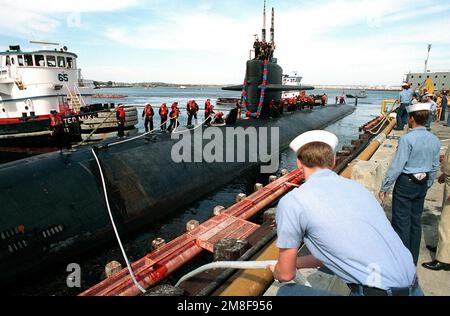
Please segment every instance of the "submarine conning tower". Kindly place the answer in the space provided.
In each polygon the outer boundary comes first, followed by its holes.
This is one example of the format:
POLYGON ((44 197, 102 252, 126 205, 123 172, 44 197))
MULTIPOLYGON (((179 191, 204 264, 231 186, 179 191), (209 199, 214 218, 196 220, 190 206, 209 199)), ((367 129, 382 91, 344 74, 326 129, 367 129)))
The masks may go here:
POLYGON ((314 87, 308 86, 287 86, 282 84, 283 68, 277 63, 277 59, 273 57, 276 46, 275 43, 275 11, 272 7, 272 17, 270 42, 266 42, 266 2, 264 2, 263 25, 261 42, 256 36, 254 47, 255 58, 247 61, 245 78, 243 85, 232 86, 222 88, 223 90, 234 91, 242 91, 241 102, 242 109, 250 117, 258 118, 261 111, 262 107, 268 105, 271 100, 280 101, 283 91, 290 91, 314 90, 314 87))
MULTIPOLYGON (((264 61, 258 60, 248 60, 246 68, 246 77, 247 87, 246 91, 247 97, 247 110, 252 113, 257 112, 259 103, 261 100, 261 95, 262 91, 264 70, 265 68, 264 61)), ((267 82, 266 87, 270 85, 282 85, 282 79, 283 69, 275 62, 269 62, 267 65, 267 82)), ((279 91, 266 88, 264 100, 263 99, 264 104, 269 103, 272 99, 277 101, 281 99, 282 91, 279 91)))

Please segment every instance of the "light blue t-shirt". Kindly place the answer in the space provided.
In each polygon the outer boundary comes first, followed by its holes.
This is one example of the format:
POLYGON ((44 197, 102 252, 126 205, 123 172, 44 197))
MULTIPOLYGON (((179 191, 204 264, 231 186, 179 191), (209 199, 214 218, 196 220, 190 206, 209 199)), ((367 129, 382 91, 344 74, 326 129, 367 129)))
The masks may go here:
POLYGON ((401 104, 405 104, 409 105, 413 102, 412 101, 414 93, 411 89, 406 89, 401 91, 399 96, 400 102, 401 104))
POLYGON ((276 216, 278 235, 277 246, 281 249, 299 248, 303 239, 311 253, 346 283, 361 284, 386 290, 390 288, 408 287, 413 284, 416 272, 412 256, 392 227, 380 205, 371 193, 356 182, 342 178, 330 170, 321 170, 312 175, 305 184, 286 195, 279 203, 276 216))
POLYGON ((397 180, 402 173, 409 174, 428 173, 429 175, 428 187, 432 186, 440 167, 440 152, 441 144, 438 138, 434 135, 427 131, 425 127, 421 127, 414 129, 400 139, 398 149, 385 178, 382 184, 381 192, 387 192, 397 180))

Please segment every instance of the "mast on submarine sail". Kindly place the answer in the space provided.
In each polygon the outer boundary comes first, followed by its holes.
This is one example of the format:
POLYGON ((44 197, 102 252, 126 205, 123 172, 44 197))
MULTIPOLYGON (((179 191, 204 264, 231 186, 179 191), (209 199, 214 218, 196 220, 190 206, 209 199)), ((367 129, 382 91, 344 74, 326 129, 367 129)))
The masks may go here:
POLYGON ((262 42, 266 42, 266 0, 264 2, 264 6, 263 21, 262 38, 262 42))

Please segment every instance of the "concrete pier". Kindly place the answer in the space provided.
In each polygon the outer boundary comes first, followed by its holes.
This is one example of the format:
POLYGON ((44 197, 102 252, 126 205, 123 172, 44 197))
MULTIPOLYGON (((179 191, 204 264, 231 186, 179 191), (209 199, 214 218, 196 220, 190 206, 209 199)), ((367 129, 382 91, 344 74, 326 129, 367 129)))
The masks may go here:
MULTIPOLYGON (((435 254, 427 250, 426 245, 436 246, 438 241, 438 227, 443 204, 443 199, 444 185, 439 184, 437 180, 429 191, 426 199, 423 220, 423 237, 421 247, 421 252, 417 270, 421 286, 426 296, 450 296, 450 272, 436 272, 422 268, 422 263, 434 260, 435 254)), ((369 161, 359 161, 353 168, 352 175, 352 179, 363 185, 377 197, 383 180, 397 150, 399 138, 409 131, 392 131, 392 132, 369 161)), ((324 290, 329 291, 338 295, 349 295, 350 291, 346 285, 339 279, 326 269, 310 269, 300 271, 313 287, 324 290)), ((446 127, 441 123, 432 123, 432 131, 441 141, 442 145, 440 153, 444 155, 450 143, 450 127, 446 127)), ((389 219, 392 217, 392 189, 383 206, 389 219)), ((275 296, 281 284, 275 282, 265 295, 270 296, 275 296)), ((308 254, 307 249, 302 249, 299 254, 303 255, 308 254)))

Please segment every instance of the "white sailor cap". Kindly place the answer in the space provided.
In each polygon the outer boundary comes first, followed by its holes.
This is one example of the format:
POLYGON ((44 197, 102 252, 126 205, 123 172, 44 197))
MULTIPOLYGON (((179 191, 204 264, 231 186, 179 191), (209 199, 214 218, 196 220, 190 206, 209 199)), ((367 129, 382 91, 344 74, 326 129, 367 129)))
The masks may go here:
POLYGON ((408 107, 406 107, 407 112, 410 113, 421 111, 431 111, 431 104, 429 103, 416 103, 418 104, 414 104, 408 107))
POLYGON ((426 97, 434 97, 435 95, 431 93, 429 93, 424 96, 426 97))
POLYGON ((308 144, 316 142, 321 142, 329 145, 335 151, 339 143, 338 137, 332 133, 326 131, 318 130, 313 130, 315 131, 310 131, 303 134, 299 136, 291 142, 290 147, 295 153, 299 152, 301 148, 308 144))
POLYGON ((404 82, 402 85, 402 87, 410 87, 410 84, 408 82, 404 82))

